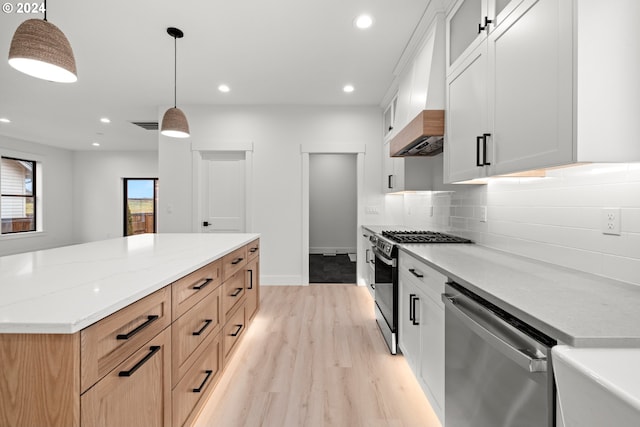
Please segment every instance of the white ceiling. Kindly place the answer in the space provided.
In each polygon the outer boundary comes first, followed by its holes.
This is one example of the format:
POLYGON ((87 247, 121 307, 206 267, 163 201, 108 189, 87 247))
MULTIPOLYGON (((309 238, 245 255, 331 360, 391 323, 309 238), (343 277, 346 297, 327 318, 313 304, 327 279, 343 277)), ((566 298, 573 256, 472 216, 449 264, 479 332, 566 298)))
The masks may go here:
MULTIPOLYGON (((394 70, 431 0, 202 0, 180 1, 156 0, 49 0, 47 18, 65 33, 73 48, 78 70, 78 83, 68 84, 47 82, 24 75, 11 68, 5 60, 0 61, 0 116, 11 119, 11 124, 0 123, 0 134, 74 150, 91 150, 94 140, 101 144, 100 150, 155 150, 158 142, 157 131, 147 131, 128 123, 132 121, 158 121, 158 106, 173 104, 173 40, 166 32, 167 27, 176 26, 185 32, 184 38, 178 40, 178 106, 193 104, 294 104, 317 105, 379 105, 394 79, 394 70), (374 26, 364 32, 353 27, 354 17, 365 12, 374 16, 374 26), (224 94, 216 90, 220 83, 229 84, 231 92, 224 94), (348 82, 355 86, 354 93, 346 94, 341 89, 348 82), (113 121, 108 125, 101 124, 99 118, 107 116, 113 121)), ((0 15, 0 57, 7 58, 12 35, 19 24, 28 18, 42 18, 42 14, 28 15, 14 13, 0 15)))

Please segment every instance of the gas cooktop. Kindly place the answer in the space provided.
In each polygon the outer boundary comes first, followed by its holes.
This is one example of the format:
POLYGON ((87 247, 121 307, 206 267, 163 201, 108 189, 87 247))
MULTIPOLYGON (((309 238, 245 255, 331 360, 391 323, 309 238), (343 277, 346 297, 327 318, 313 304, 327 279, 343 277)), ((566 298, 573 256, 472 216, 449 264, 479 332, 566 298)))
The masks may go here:
POLYGON ((397 243, 470 243, 474 243, 471 240, 444 233, 429 231, 383 231, 382 236, 397 243))

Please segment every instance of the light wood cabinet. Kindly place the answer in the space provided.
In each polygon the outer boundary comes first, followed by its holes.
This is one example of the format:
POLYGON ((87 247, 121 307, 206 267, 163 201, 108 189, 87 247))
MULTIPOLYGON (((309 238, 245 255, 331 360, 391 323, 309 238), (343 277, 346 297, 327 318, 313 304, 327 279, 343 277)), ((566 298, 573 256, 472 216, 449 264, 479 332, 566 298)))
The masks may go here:
POLYGON ((230 277, 236 273, 241 270, 246 263, 247 257, 247 246, 244 246, 224 256, 222 260, 223 276, 223 280, 226 282, 230 277))
POLYGON ((224 357, 224 364, 226 364, 240 338, 245 333, 246 323, 247 323, 244 300, 233 314, 230 315, 228 320, 223 329, 224 341, 223 345, 224 357))
POLYGON ((398 275, 399 287, 399 345, 408 363, 440 420, 444 420, 444 308, 439 296, 444 292, 446 277, 427 265, 402 252, 399 258, 399 271, 398 275))
POLYGON ((174 320, 181 316, 209 293, 218 287, 222 282, 222 260, 217 260, 180 279, 171 285, 173 310, 173 318, 174 320))
POLYGON ((246 288, 245 286, 246 294, 246 304, 247 318, 252 319, 258 310, 260 298, 260 280, 259 259, 254 259, 249 263, 248 263, 245 269, 246 275, 246 288))
POLYGON ((81 350, 81 391, 85 391, 127 358, 135 351, 165 328, 171 324, 171 290, 168 286, 86 328, 80 332, 81 350))
POLYGON ((221 287, 219 286, 210 293, 185 314, 174 322, 171 327, 173 348, 172 369, 173 385, 177 384, 182 378, 193 362, 191 359, 194 352, 198 346, 203 345, 209 336, 218 334, 222 326, 222 306, 221 287))
POLYGON ((173 409, 173 426, 176 427, 190 425, 197 417, 199 410, 206 401, 206 399, 211 393, 223 370, 223 363, 221 334, 219 330, 218 333, 209 335, 203 344, 204 351, 198 352, 198 357, 184 376, 177 384, 172 391, 173 409))
POLYGON ((82 395, 81 399, 82 427, 136 426, 145 427, 171 427, 171 403, 170 399, 171 385, 171 339, 169 330, 164 330, 128 358, 82 395))
POLYGON ((259 238, 74 334, 0 334, 0 425, 9 427, 148 426, 187 426, 193 423, 214 387, 259 306, 259 238))

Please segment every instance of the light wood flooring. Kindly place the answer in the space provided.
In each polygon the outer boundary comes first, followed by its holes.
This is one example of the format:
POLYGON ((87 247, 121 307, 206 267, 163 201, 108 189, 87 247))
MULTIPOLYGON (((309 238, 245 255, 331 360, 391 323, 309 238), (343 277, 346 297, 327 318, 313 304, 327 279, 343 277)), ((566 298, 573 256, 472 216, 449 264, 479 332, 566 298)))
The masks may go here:
POLYGON ((441 427, 439 422, 403 357, 390 355, 375 322, 372 299, 366 288, 352 285, 314 285, 309 287, 287 286, 265 286, 261 288, 261 307, 197 421, 196 426, 250 427, 257 426, 297 427, 360 426, 365 427, 390 426, 441 427))

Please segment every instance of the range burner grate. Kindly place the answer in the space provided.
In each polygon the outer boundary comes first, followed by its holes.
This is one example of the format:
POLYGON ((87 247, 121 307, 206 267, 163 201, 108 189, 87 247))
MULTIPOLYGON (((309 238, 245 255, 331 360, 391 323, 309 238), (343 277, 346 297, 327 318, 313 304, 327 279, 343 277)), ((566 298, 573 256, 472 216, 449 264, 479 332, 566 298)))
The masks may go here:
POLYGON ((429 231, 383 231, 382 235, 395 242, 400 243, 473 243, 471 240, 444 233, 429 231))

